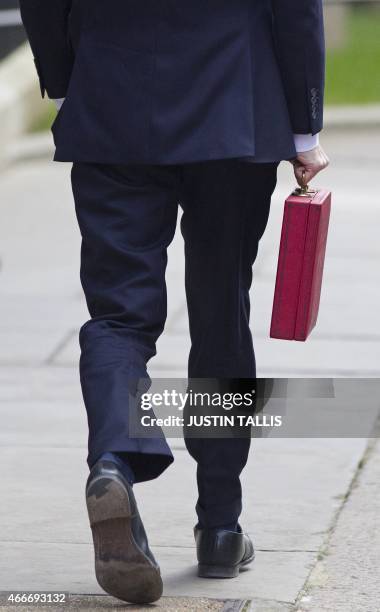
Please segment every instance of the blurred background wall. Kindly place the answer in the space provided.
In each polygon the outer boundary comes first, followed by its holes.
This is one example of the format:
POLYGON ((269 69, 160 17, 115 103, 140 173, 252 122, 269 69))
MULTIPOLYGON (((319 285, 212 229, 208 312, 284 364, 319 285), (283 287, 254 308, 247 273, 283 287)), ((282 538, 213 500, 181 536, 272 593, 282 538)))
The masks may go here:
POLYGON ((13 50, 26 39, 24 32, 21 26, 21 21, 18 8, 18 0, 0 0, 0 60, 4 58, 9 52, 13 50))

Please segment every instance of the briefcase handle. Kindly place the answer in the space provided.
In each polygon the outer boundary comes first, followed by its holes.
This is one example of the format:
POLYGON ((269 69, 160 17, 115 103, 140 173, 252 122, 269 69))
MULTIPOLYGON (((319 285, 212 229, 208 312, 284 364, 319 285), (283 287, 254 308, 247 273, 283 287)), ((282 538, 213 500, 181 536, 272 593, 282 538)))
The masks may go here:
MULTIPOLYGON (((303 187, 298 187, 293 191, 292 195, 298 196, 301 197, 307 197, 314 196, 317 192, 317 190, 314 190, 309 187, 309 185, 307 185, 303 187)), ((305 169, 302 173, 303 180, 304 179, 305 173, 305 169)))
POLYGON ((308 184, 304 187, 298 187, 293 191, 292 195, 302 197, 309 197, 314 196, 317 192, 317 190, 315 189, 310 188, 308 184))

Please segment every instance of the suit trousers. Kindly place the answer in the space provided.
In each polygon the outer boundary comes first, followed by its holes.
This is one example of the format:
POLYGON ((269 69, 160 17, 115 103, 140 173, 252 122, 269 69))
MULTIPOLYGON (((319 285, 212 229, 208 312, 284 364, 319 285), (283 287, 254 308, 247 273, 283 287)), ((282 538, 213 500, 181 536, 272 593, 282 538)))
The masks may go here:
MULTIPOLYGON (((179 207, 182 211, 181 226, 185 251, 185 282, 191 341, 188 368, 189 378, 247 379, 256 377, 254 351, 249 324, 250 314, 249 292, 252 281, 252 267, 257 255, 259 241, 267 225, 271 197, 276 184, 277 163, 252 164, 241 160, 227 159, 180 165, 107 165, 75 162, 72 169, 72 184, 78 221, 82 237, 81 260, 81 279, 91 319, 80 329, 80 377, 89 426, 88 463, 91 467, 102 454, 109 451, 126 453, 137 482, 153 479, 163 472, 174 459, 165 438, 134 438, 129 432, 129 415, 130 379, 147 378, 147 362, 156 354, 156 342, 164 328, 167 311, 165 276, 168 248, 175 234, 179 207)), ((211 528, 236 521, 241 511, 241 491, 240 476, 248 457, 250 437, 214 439, 185 438, 188 450, 197 463, 198 500, 197 511, 200 523, 211 528)))

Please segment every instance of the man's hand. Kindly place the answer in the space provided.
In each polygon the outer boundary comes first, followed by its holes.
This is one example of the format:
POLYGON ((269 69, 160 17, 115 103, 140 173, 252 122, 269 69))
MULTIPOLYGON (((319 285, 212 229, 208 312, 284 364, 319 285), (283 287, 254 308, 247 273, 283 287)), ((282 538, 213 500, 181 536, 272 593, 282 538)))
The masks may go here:
POLYGON ((319 145, 312 150, 298 153, 296 158, 292 162, 296 179, 298 183, 301 187, 305 187, 318 173, 329 165, 329 159, 321 146, 319 145))

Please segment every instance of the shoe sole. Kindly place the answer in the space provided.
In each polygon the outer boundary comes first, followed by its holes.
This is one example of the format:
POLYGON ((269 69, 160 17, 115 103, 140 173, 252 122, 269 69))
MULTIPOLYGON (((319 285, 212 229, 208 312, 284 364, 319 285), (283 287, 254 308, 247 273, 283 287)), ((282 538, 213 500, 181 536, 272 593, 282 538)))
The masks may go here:
POLYGON ((133 536, 131 521, 132 517, 130 500, 128 490, 118 478, 101 476, 92 481, 86 491, 86 500, 89 519, 92 531, 95 554, 95 571, 97 580, 102 589, 111 595, 127 602, 139 604, 151 603, 158 600, 162 596, 163 586, 162 579, 159 570, 139 547, 133 536))
POLYGON ((236 566, 228 566, 212 565, 198 564, 198 577, 205 578, 223 579, 236 578, 239 574, 240 570, 255 560, 255 553, 252 556, 243 562, 236 566))

